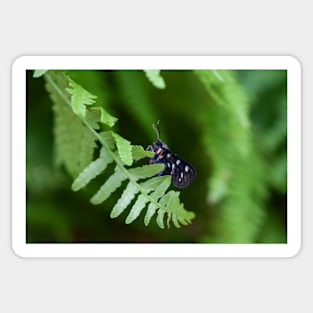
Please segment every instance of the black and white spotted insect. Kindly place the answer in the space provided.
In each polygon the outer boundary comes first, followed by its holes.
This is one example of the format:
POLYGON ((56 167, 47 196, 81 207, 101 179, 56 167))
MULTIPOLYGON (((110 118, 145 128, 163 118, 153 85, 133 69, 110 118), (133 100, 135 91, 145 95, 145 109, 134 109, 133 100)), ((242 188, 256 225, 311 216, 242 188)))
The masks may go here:
POLYGON ((172 181, 173 185, 179 188, 185 188, 194 180, 196 176, 196 172, 192 165, 170 151, 169 147, 164 143, 160 139, 159 121, 157 121, 157 125, 153 125, 157 135, 157 141, 152 144, 154 145, 149 145, 146 150, 154 152, 154 156, 148 159, 150 164, 161 163, 165 165, 164 169, 157 176, 162 176, 168 174, 172 175, 172 181))

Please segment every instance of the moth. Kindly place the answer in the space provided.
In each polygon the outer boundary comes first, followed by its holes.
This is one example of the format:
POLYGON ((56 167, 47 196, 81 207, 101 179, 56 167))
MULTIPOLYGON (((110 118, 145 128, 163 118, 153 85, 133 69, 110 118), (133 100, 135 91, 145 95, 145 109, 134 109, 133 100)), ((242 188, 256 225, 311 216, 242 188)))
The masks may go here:
POLYGON ((172 178, 172 184, 176 187, 181 188, 185 188, 192 183, 196 176, 196 172, 193 166, 189 163, 181 158, 176 154, 173 153, 165 143, 161 141, 160 137, 159 120, 158 120, 156 125, 153 123, 153 127, 156 132, 157 136, 157 140, 153 144, 148 146, 146 150, 149 151, 154 152, 154 156, 148 159, 150 164, 161 163, 165 165, 163 170, 157 176, 164 176, 162 175, 170 174, 172 178))

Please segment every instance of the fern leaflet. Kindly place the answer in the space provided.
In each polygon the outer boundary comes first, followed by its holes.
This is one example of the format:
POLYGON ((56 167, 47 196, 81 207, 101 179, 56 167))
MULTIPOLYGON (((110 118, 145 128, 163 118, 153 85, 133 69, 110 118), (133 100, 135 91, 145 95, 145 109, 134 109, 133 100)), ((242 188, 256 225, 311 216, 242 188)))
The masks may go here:
POLYGON ((144 70, 145 73, 149 81, 157 88, 161 89, 165 89, 166 86, 165 83, 164 79, 160 75, 160 70, 144 70))
POLYGON ((75 177, 92 161, 95 147, 96 147, 96 138, 91 134, 83 123, 79 120, 71 109, 66 103, 70 102, 69 95, 65 90, 68 85, 67 78, 59 73, 49 71, 49 73, 44 75, 46 79, 46 88, 48 91, 53 102, 54 120, 54 135, 56 158, 56 163, 60 165, 63 164, 68 172, 74 177, 75 177))

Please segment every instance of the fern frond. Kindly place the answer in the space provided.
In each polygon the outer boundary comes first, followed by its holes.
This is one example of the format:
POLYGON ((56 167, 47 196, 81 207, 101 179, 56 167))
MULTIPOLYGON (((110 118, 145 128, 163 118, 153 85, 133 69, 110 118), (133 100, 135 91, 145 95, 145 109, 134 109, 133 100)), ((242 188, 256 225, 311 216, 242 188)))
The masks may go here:
POLYGON ((205 111, 199 113, 204 130, 202 140, 212 164, 212 174, 208 182, 208 197, 210 203, 219 204, 218 216, 215 225, 216 236, 221 242, 234 243, 245 243, 254 242, 264 218, 265 209, 261 206, 265 196, 263 165, 254 146, 249 116, 249 103, 246 95, 232 71, 217 70, 213 71, 198 70, 194 72, 203 84, 209 98, 205 111))
POLYGON ((76 178, 72 185, 72 189, 76 191, 88 185, 90 181, 106 171, 108 164, 115 163, 114 171, 89 201, 94 204, 100 204, 111 196, 117 189, 121 187, 124 181, 128 182, 120 197, 115 204, 110 214, 111 218, 116 218, 134 202, 125 221, 127 225, 137 219, 146 206, 148 206, 144 221, 146 226, 157 211, 157 224, 164 229, 164 217, 167 213, 167 225, 169 226, 171 220, 176 227, 190 223, 195 216, 193 212, 186 211, 179 200, 179 192, 170 191, 166 193, 171 183, 171 176, 154 176, 164 169, 164 164, 152 164, 129 168, 133 161, 152 156, 152 152, 146 151, 140 146, 132 145, 129 141, 113 131, 96 132, 101 129, 100 124, 112 127, 117 120, 100 107, 94 106, 96 97, 62 73, 50 72, 45 75, 49 92, 54 103, 56 119, 56 145, 59 150, 58 154, 61 161, 76 178), (97 143, 101 145, 100 156, 93 161, 93 154, 97 143))
POLYGON ((54 120, 54 137, 55 143, 56 161, 59 165, 63 164, 69 173, 74 177, 75 177, 92 161, 94 150, 96 146, 96 138, 90 133, 86 127, 76 116, 68 104, 70 100, 68 95, 65 91, 65 89, 68 85, 68 81, 65 75, 53 72, 50 72, 45 75, 46 81, 46 88, 53 102, 54 120))

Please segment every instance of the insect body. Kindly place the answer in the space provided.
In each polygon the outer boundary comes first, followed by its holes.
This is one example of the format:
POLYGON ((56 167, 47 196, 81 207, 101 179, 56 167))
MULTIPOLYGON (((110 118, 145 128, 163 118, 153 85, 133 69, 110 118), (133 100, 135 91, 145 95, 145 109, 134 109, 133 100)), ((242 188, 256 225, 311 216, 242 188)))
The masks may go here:
POLYGON ((160 140, 159 121, 158 121, 156 127, 154 124, 153 126, 157 134, 157 141, 153 143, 153 145, 148 146, 146 150, 154 152, 154 156, 148 159, 150 164, 161 163, 165 165, 164 169, 157 176, 162 176, 168 174, 172 175, 172 181, 173 185, 179 188, 185 188, 194 180, 196 176, 196 172, 192 165, 179 157, 175 154, 171 152, 168 146, 160 140))

